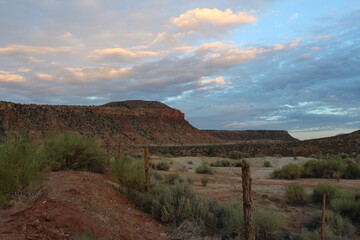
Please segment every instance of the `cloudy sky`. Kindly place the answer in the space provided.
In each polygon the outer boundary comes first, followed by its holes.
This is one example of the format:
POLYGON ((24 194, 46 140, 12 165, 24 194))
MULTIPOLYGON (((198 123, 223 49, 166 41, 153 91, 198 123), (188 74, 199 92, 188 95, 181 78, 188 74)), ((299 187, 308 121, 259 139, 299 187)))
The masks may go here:
POLYGON ((300 139, 319 137, 354 131, 360 127, 360 1, 356 0, 186 0, 179 1, 161 0, 0 0, 0 100, 21 103, 87 105, 99 105, 107 102, 134 99, 153 100, 160 101, 184 112, 188 121, 200 129, 224 129, 233 130, 256 129, 284 129, 300 139))

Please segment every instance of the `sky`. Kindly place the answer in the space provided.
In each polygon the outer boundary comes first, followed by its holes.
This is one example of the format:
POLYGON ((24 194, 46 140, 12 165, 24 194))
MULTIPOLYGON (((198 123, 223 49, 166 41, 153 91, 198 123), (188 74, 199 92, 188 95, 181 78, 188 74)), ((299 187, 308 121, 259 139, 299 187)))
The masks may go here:
POLYGON ((185 113, 186 119, 198 129, 253 130, 260 129, 277 130, 288 130, 291 135, 300 139, 316 138, 351 132, 360 128, 360 1, 356 0, 186 0, 179 1, 163 0, 0 0, 0 100, 21 103, 74 105, 99 105, 114 101, 142 99, 162 102, 185 113))

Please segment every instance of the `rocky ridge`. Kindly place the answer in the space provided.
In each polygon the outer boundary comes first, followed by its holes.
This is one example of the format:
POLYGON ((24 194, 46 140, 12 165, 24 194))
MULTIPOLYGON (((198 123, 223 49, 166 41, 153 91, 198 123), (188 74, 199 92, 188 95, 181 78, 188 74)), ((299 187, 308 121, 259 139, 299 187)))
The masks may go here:
POLYGON ((292 137, 287 131, 283 130, 249 130, 239 131, 217 130, 203 130, 207 133, 215 137, 228 141, 236 142, 241 141, 267 142, 293 142, 300 141, 297 139, 292 137))
POLYGON ((74 106, 52 105, 19 104, 8 102, 0 102, 0 135, 5 134, 8 130, 23 126, 30 129, 36 135, 40 137, 44 135, 51 130, 62 130, 74 131, 91 136, 96 137, 107 143, 140 143, 144 144, 149 143, 211 143, 222 142, 222 140, 202 132, 194 127, 186 121, 184 113, 176 109, 173 109, 161 103, 152 101, 125 101, 123 102, 114 102, 106 104, 102 106, 74 106))

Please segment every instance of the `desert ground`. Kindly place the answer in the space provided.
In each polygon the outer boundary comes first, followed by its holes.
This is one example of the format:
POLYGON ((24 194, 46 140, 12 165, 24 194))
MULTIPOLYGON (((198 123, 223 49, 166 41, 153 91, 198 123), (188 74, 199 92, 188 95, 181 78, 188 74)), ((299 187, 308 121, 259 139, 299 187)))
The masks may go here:
MULTIPOLYGON (((332 182, 339 186, 347 188, 360 190, 360 180, 348 180, 342 179, 338 182, 334 179, 327 179, 305 178, 293 180, 287 180, 271 179, 270 176, 274 169, 280 168, 289 163, 303 164, 313 158, 297 157, 296 159, 293 157, 259 157, 257 158, 250 158, 244 159, 249 162, 252 180, 252 190, 255 208, 264 208, 270 211, 278 212, 284 216, 289 230, 294 229, 299 229, 300 225, 304 222, 309 214, 316 210, 321 210, 319 206, 309 203, 303 206, 292 206, 286 203, 284 195, 285 188, 288 184, 296 182, 304 187, 309 197, 315 185, 320 182, 332 182), (269 161, 273 167, 264 167, 264 161, 269 161)), ((199 174, 195 173, 195 168, 203 162, 212 163, 221 160, 235 161, 231 159, 215 157, 188 157, 162 158, 154 155, 151 159, 154 163, 165 160, 171 163, 170 171, 157 171, 163 174, 177 173, 182 177, 192 176, 196 179, 192 185, 195 190, 204 196, 223 202, 242 202, 241 167, 212 167, 216 172, 212 175, 208 175, 209 181, 206 187, 202 186, 200 179, 203 174, 199 174)))

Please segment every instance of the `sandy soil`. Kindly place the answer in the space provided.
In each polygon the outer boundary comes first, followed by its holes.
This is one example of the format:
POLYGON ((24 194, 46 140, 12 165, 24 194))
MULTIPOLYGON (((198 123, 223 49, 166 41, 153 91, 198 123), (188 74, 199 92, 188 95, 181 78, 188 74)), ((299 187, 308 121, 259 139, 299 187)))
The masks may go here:
POLYGON ((50 174, 45 189, 47 196, 37 200, 21 208, 6 210, 0 210, 0 239, 3 240, 78 240, 82 239, 83 234, 90 233, 94 234, 99 240, 139 239, 166 239, 166 228, 150 216, 140 211, 109 184, 105 175, 82 172, 55 172, 50 174))

